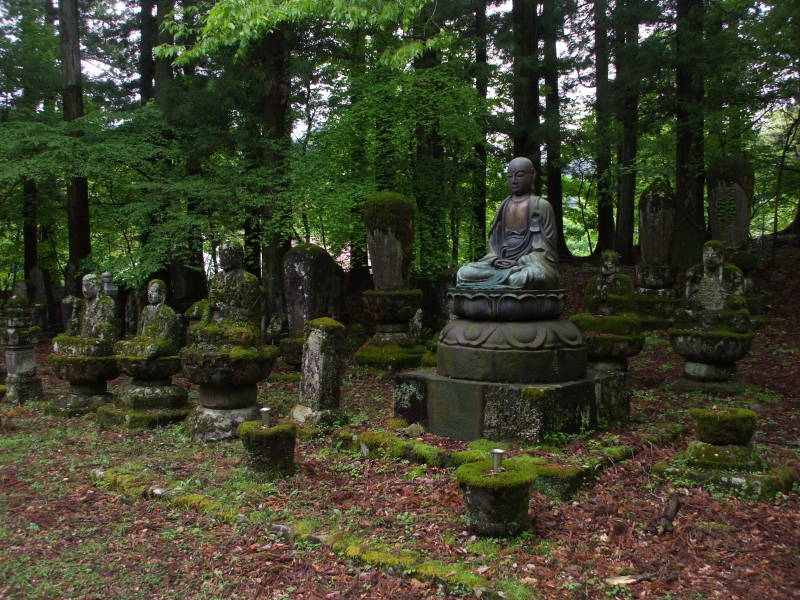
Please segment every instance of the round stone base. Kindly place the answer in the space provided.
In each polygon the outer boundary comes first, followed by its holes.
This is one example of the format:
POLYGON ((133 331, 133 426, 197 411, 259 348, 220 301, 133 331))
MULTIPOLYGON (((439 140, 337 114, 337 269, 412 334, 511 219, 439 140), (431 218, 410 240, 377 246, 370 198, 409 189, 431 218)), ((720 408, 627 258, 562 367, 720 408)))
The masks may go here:
POLYGON ((735 395, 745 392, 746 386, 741 380, 735 379, 724 381, 699 381, 683 377, 678 377, 670 380, 667 384, 667 389, 677 392, 699 392, 714 395, 735 395))
POLYGON ((591 377, 599 374, 616 373, 625 373, 628 369, 628 360, 623 358, 624 359, 612 360, 606 360, 590 361, 588 364, 588 372, 591 377))
POLYGON ((187 390, 168 381, 155 381, 147 382, 139 380, 133 380, 129 384, 115 392, 115 404, 118 408, 135 410, 158 409, 177 409, 186 405, 188 397, 187 390))
POLYGON ((99 407, 112 401, 113 396, 107 393, 95 394, 76 393, 72 390, 59 396, 45 408, 45 413, 54 416, 74 417, 96 412, 99 407))
POLYGON ((727 365, 717 365, 691 361, 686 361, 684 365, 684 374, 690 379, 697 381, 725 382, 734 378, 736 374, 736 367, 735 363, 727 365))
POLYGON ((122 427, 130 429, 148 429, 163 426, 182 421, 191 413, 191 408, 167 409, 137 410, 122 408, 110 405, 105 405, 97 408, 97 415, 98 421, 101 425, 122 427))
POLYGON ((260 420, 259 406, 255 405, 251 407, 228 410, 220 410, 199 406, 192 410, 185 422, 185 426, 194 440, 207 441, 217 441, 236 438, 239 425, 247 421, 260 420))
POLYGON ((206 408, 227 410, 248 408, 255 404, 257 400, 257 387, 254 383, 249 385, 231 386, 230 387, 206 385, 199 385, 199 396, 198 403, 206 408))

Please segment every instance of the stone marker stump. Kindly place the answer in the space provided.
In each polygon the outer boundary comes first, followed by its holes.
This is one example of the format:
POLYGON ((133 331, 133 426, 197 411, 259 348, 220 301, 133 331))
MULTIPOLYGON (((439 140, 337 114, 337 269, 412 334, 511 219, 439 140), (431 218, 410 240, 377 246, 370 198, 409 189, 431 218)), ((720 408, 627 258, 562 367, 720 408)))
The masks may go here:
POLYGON ((639 232, 642 263, 636 265, 635 275, 636 289, 636 309, 643 329, 662 329, 671 325, 672 315, 677 305, 677 297, 674 288, 676 277, 676 269, 670 266, 672 235, 675 218, 675 196, 667 179, 658 178, 643 193, 640 199, 639 222, 639 232))
POLYGON ((112 398, 107 391, 107 381, 116 378, 119 373, 112 347, 119 337, 119 331, 114 300, 110 296, 103 295, 100 277, 94 273, 83 276, 82 285, 83 300, 68 296, 64 302, 70 313, 66 333, 53 339, 53 352, 49 359, 55 373, 59 377, 68 381, 70 385, 69 392, 55 399, 48 408, 49 413, 74 416, 96 411, 98 407, 109 402, 112 398))
POLYGON ((5 335, 5 359, 7 371, 6 382, 6 388, 7 400, 11 403, 20 405, 30 401, 43 398, 42 383, 36 372, 36 364, 35 347, 39 327, 33 325, 31 313, 31 307, 26 295, 24 285, 15 287, 13 296, 8 300, 4 309, 4 314, 7 327, 5 335))
POLYGON ((300 366, 304 341, 304 326, 308 321, 322 317, 339 318, 342 308, 342 300, 344 285, 344 274, 341 268, 324 248, 310 243, 303 243, 292 247, 285 255, 283 265, 288 327, 288 336, 280 341, 281 358, 289 365, 300 366))
POLYGON ((752 331, 747 303, 744 297, 744 277, 738 268, 724 262, 725 250, 721 242, 712 239, 703 246, 703 263, 693 267, 687 272, 685 306, 675 312, 675 327, 668 330, 673 349, 687 360, 684 365, 684 377, 670 382, 672 388, 681 391, 702 391, 720 393, 738 393, 745 387, 736 377, 736 362, 745 356, 750 349, 754 335, 752 331))
POLYGON ((409 288, 415 221, 415 204, 400 194, 385 192, 374 196, 365 203, 364 220, 367 231, 368 252, 372 267, 375 289, 364 292, 362 297, 367 310, 375 321, 375 335, 355 356, 356 363, 386 369, 400 369, 419 365, 425 348, 409 334, 409 323, 422 304, 422 290, 409 288))
POLYGON ((325 410, 335 410, 339 408, 342 364, 346 343, 346 329, 344 325, 332 319, 323 317, 306 322, 306 334, 302 357, 302 372, 300 386, 301 402, 316 411, 325 410))
POLYGON ((199 387, 199 404, 187 418, 186 425, 194 439, 214 441, 236 437, 238 424, 258 419, 257 383, 267 377, 278 352, 277 347, 261 345, 260 317, 261 291, 257 278, 243 269, 243 247, 236 243, 224 243, 219 250, 222 272, 211 281, 209 297, 201 321, 188 328, 187 345, 180 352, 181 363, 185 376, 199 387))
POLYGON ((166 305, 166 283, 155 278, 148 285, 147 297, 148 305, 144 307, 139 318, 137 335, 132 339, 117 342, 114 347, 119 370, 131 377, 130 383, 116 391, 114 405, 106 405, 97 409, 100 422, 133 428, 146 428, 169 424, 185 419, 190 410, 187 403, 188 395, 185 389, 172 383, 171 377, 181 369, 178 353, 185 342, 185 332, 180 318, 171 307, 166 305))

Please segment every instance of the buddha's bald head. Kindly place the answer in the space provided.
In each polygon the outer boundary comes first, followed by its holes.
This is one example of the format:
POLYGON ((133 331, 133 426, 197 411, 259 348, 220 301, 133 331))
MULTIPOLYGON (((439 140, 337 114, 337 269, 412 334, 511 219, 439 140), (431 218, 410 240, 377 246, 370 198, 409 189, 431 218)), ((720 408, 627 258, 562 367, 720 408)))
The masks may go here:
POLYGON ((508 164, 507 173, 509 185, 512 193, 517 196, 527 194, 529 194, 532 190, 535 171, 532 161, 524 157, 516 157, 508 164))

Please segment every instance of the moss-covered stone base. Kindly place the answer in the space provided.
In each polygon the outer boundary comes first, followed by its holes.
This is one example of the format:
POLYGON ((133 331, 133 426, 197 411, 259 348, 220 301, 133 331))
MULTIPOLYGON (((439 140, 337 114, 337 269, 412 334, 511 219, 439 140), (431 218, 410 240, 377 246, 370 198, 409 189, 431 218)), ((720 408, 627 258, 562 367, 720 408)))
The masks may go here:
POLYGON ((260 419, 259 407, 254 405, 250 407, 230 410, 205 408, 201 406, 195 407, 187 418, 184 426, 194 440, 207 441, 217 441, 236 438, 238 426, 247 421, 255 421, 260 419))
POLYGON ((721 445, 734 445, 743 446, 749 443, 754 433, 757 420, 757 414, 751 410, 739 408, 711 409, 691 408, 689 413, 694 425, 695 434, 700 441, 708 444, 721 445))
MULTIPOLYGON (((16 374, 8 374, 6 382, 7 386, 3 386, 6 394, 6 401, 12 404, 22 405, 33 401, 42 400, 44 396, 41 379, 34 373, 16 374)), ((2 398, 2 392, 0 392, 0 398, 2 398)))
POLYGON ((275 476, 292 474, 294 470, 294 454, 297 431, 295 425, 280 425, 272 427, 265 427, 261 421, 248 421, 238 426, 238 435, 242 442, 248 457, 248 464, 255 471, 275 476))
POLYGON ((289 337, 281 339, 279 343, 279 348, 281 359, 287 364, 294 367, 300 367, 302 360, 302 355, 304 340, 302 336, 298 337, 289 337))
POLYGON ((761 500, 771 500, 779 493, 788 493, 793 489, 794 481, 791 470, 783 468, 774 468, 764 472, 741 472, 724 470, 694 468, 690 466, 671 463, 657 463, 652 468, 651 473, 657 477, 664 477, 675 481, 684 482, 711 489, 731 492, 736 494, 761 500))
POLYGON ((114 394, 116 407, 132 410, 165 409, 177 409, 185 406, 188 398, 187 390, 174 384, 162 382, 145 382, 134 380, 125 386, 116 390, 114 394))
POLYGON ((419 367, 426 350, 424 345, 418 344, 404 344, 378 341, 373 339, 368 342, 357 351, 354 358, 355 364, 369 366, 385 370, 400 370, 419 367))
POLYGON ((109 393, 97 394, 85 394, 72 392, 68 392, 60 395, 45 407, 45 413, 49 415, 67 417, 72 417, 81 416, 96 412, 99 407, 109 403, 113 400, 113 396, 109 393))
POLYGON ((191 408, 175 409, 134 410, 105 404, 97 409, 97 417, 100 425, 121 427, 131 429, 151 429, 183 421, 191 413, 191 408))
POLYGON ((689 393, 696 392, 705 393, 711 395, 719 395, 728 396, 741 394, 746 390, 746 386, 740 379, 733 379, 726 381, 699 381, 685 377, 677 377, 669 380, 666 385, 666 388, 674 392, 689 393))

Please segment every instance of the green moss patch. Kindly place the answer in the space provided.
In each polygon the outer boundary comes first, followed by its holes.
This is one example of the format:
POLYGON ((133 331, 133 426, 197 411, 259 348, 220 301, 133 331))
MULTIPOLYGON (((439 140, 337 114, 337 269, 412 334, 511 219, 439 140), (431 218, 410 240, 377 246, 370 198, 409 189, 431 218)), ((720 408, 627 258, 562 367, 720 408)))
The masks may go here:
POLYGON ((297 429, 293 424, 287 424, 270 427, 266 427, 259 421, 248 421, 239 425, 237 432, 247 453, 250 467, 256 471, 276 475, 290 474, 294 472, 294 454, 297 429))
POLYGON ((338 330, 346 331, 345 325, 329 317, 322 317, 306 322, 306 329, 338 330))
POLYGON ((688 445, 683 457, 688 465, 701 468, 749 471, 757 471, 765 468, 766 464, 752 447, 733 445, 714 445, 699 441, 692 441, 688 445))
POLYGON ((711 409, 691 408, 689 413, 694 425, 695 433, 700 441, 710 444, 723 445, 745 445, 749 443, 755 430, 757 419, 757 415, 753 411, 741 408, 711 409))
POLYGON ((113 426, 131 429, 151 429, 183 421, 192 409, 170 409, 139 411, 107 405, 97 408, 97 418, 99 423, 104 426, 113 426))
POLYGON ((522 468, 508 461, 504 462, 500 471, 492 471, 492 463, 489 459, 484 461, 470 462, 461 465, 456 471, 456 479, 459 484, 478 488, 493 489, 512 488, 532 484, 537 474, 526 468, 522 468))
POLYGON ((356 364, 374 367, 386 370, 399 370, 417 367, 420 365, 422 357, 426 351, 424 345, 415 345, 409 346, 396 343, 388 343, 371 341, 356 352, 354 359, 356 364))
POLYGON ((393 192, 381 192, 367 199, 364 204, 364 222, 367 228, 388 231, 402 230, 407 228, 407 224, 413 222, 416 211, 415 203, 401 194, 393 192))
POLYGON ((629 314, 610 316, 601 316, 585 313, 581 313, 568 318, 583 332, 591 332, 606 333, 621 336, 633 336, 639 333, 641 327, 639 319, 637 316, 629 314))

